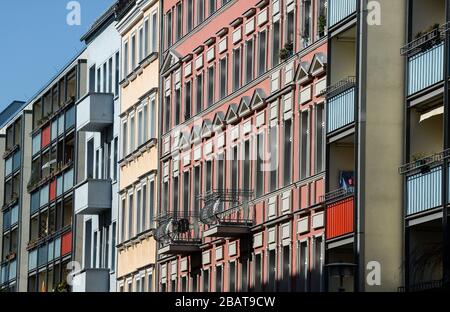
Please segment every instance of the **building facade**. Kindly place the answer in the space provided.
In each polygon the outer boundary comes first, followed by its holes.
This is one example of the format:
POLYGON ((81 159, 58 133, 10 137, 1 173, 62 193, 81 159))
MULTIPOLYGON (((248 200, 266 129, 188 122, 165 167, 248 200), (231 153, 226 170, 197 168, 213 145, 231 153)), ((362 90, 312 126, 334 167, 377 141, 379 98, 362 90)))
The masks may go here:
POLYGON ((76 127, 80 156, 77 160, 77 169, 78 177, 75 193, 75 213, 82 229, 76 239, 80 241, 82 252, 82 260, 79 264, 81 271, 77 272, 73 282, 73 291, 79 292, 104 291, 115 291, 116 285, 116 244, 118 213, 119 174, 117 165, 118 157, 120 121, 118 113, 120 109, 120 53, 121 39, 115 27, 117 9, 115 3, 95 22, 91 28, 82 38, 86 45, 87 69, 84 73, 88 88, 86 93, 76 104, 77 114, 76 127))
POLYGON ((163 52, 164 60, 161 70, 162 101, 160 155, 161 177, 158 228, 155 235, 158 241, 158 282, 160 291, 324 291, 323 272, 325 257, 325 216, 321 198, 325 191, 325 115, 323 91, 327 88, 327 33, 325 1, 163 1, 164 25, 163 52))
POLYGON ((118 163, 120 177, 119 198, 118 252, 117 289, 122 292, 154 291, 156 252, 156 244, 153 237, 154 221, 156 207, 158 180, 158 131, 158 125, 159 39, 159 1, 124 1, 120 4, 129 10, 118 17, 117 29, 121 37, 122 65, 120 119, 120 155, 118 163))

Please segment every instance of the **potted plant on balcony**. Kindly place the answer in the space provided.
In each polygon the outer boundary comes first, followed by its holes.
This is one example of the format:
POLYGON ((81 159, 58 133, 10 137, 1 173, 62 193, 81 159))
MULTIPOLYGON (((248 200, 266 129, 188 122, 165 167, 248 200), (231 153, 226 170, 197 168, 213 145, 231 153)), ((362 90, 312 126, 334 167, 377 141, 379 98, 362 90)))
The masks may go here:
POLYGON ((68 282, 64 281, 55 286, 55 289, 54 287, 53 292, 69 292, 70 286, 66 283, 68 282))
POLYGON ((325 34, 327 24, 327 20, 325 15, 323 14, 322 13, 319 17, 318 21, 319 37, 322 38, 325 34))
POLYGON ((287 59, 291 56, 293 55, 293 42, 291 41, 284 45, 284 48, 280 50, 280 60, 283 61, 287 59))

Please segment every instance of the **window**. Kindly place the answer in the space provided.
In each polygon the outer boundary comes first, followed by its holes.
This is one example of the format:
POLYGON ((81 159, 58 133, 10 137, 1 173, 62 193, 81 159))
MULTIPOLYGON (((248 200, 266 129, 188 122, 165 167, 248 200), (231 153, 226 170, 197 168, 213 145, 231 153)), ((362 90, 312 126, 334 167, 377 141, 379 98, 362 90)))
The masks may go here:
POLYGON ((215 77, 214 70, 214 66, 212 66, 208 68, 208 106, 211 106, 214 102, 215 101, 214 94, 214 81, 215 77))
POLYGON ((185 99, 184 116, 184 120, 186 120, 190 119, 191 115, 191 108, 192 92, 192 88, 191 81, 187 81, 185 84, 185 99))
POLYGON ((196 78, 196 114, 200 113, 202 111, 203 105, 203 74, 199 74, 196 78))
POLYGON ((207 162, 206 160, 205 171, 205 193, 209 192, 207 191, 212 191, 212 179, 213 175, 212 162, 213 161, 209 160, 207 162))
POLYGON ((290 287, 290 246, 283 246, 282 253, 282 280, 281 285, 282 291, 289 291, 290 287))
POLYGON ((132 34, 131 39, 131 56, 130 54, 131 60, 131 65, 133 71, 136 67, 136 35, 134 34, 132 34))
POLYGON ((156 138, 156 106, 155 99, 153 96, 150 101, 150 139, 156 138))
POLYGON ((288 120, 284 120, 284 146, 283 150, 284 156, 284 163, 283 170, 284 184, 285 186, 291 183, 292 175, 292 119, 286 119, 288 120))
POLYGON ((239 160, 238 153, 238 147, 236 146, 232 148, 231 170, 230 174, 231 178, 231 185, 232 189, 238 189, 238 181, 239 177, 238 172, 238 163, 239 165, 238 158, 239 160))
POLYGON ((142 211, 141 220, 137 221, 140 222, 141 222, 141 227, 142 231, 144 231, 148 229, 147 226, 147 216, 148 212, 147 211, 148 207, 147 202, 147 185, 143 185, 142 190, 142 211))
POLYGON ((217 187, 220 191, 221 190, 225 188, 225 164, 224 155, 222 154, 220 154, 217 159, 217 187))
POLYGON ((303 21, 302 30, 303 30, 301 35, 303 48, 304 48, 311 44, 312 32, 312 5, 311 0, 302 0, 302 16, 301 20, 303 21))
POLYGON ((250 188, 251 174, 251 168, 250 163, 251 163, 250 159, 251 155, 251 149, 250 140, 248 140, 244 142, 243 158, 243 175, 242 173, 243 179, 243 189, 245 190, 249 190, 250 188))
POLYGON ((180 88, 179 88, 175 90, 175 125, 177 125, 180 123, 181 117, 181 92, 180 88))
POLYGON ((177 214, 178 214, 179 198, 179 181, 178 177, 174 177, 173 180, 173 212, 177 214))
POLYGON ((97 268, 97 255, 98 247, 97 249, 98 243, 98 232, 96 231, 94 232, 93 249, 93 263, 92 267, 95 268, 97 268))
POLYGON ((273 23, 273 36, 272 41, 273 39, 272 46, 273 53, 272 58, 272 67, 274 67, 279 64, 280 60, 281 39, 280 36, 280 21, 278 21, 273 23))
POLYGON ((264 132, 260 132, 257 136, 256 167, 256 177, 255 181, 256 189, 256 196, 258 197, 264 194, 264 180, 265 174, 264 176, 265 170, 264 170, 265 148, 265 139, 264 132))
POLYGON ((323 240, 322 236, 319 236, 314 238, 314 257, 313 264, 312 285, 313 289, 312 290, 317 292, 322 290, 322 284, 323 250, 323 240))
POLYGON ((136 129, 135 123, 135 119, 134 115, 130 117, 130 138, 129 151, 130 153, 134 151, 135 149, 135 127, 136 129))
POLYGON ((113 165, 113 178, 115 182, 117 180, 117 176, 118 158, 118 137, 117 137, 115 138, 114 139, 114 148, 113 165))
POLYGON ((154 228, 154 217, 155 205, 154 207, 155 201, 155 184, 154 180, 152 180, 150 181, 149 190, 149 216, 151 228, 154 228))
POLYGON ((139 56, 138 61, 141 62, 143 60, 144 56, 144 48, 145 44, 144 39, 144 29, 142 26, 139 30, 139 49, 138 53, 139 56))
POLYGON ((325 144, 325 133, 324 110, 324 104, 318 104, 316 107, 316 136, 315 134, 316 142, 315 146, 316 148, 316 158, 315 162, 316 166, 316 175, 324 170, 324 166, 325 144))
POLYGON ((205 6, 204 1, 206 0, 197 0, 197 24, 201 24, 203 22, 204 18, 205 6))
POLYGON ((142 133, 143 140, 142 144, 143 143, 147 142, 148 138, 148 106, 146 102, 143 107, 143 125, 142 129, 143 135, 142 133))
POLYGON ((184 188, 183 197, 183 205, 184 217, 188 217, 189 213, 190 205, 190 176, 189 171, 187 171, 183 173, 183 184, 184 188))
POLYGON ((165 180, 162 186, 162 192, 161 190, 162 196, 162 205, 161 209, 163 213, 163 214, 167 214, 167 213, 169 210, 169 185, 168 178, 166 182, 165 180))
POLYGON ((123 50, 123 69, 124 77, 125 79, 128 75, 129 71, 129 43, 127 42, 125 42, 123 50))
POLYGON ((233 91, 235 91, 240 88, 241 84, 241 52, 240 48, 233 50, 233 91))
POLYGON ((217 266, 216 269, 216 280, 215 291, 218 292, 222 292, 223 273, 222 267, 223 266, 217 266))
POLYGON ((144 35, 143 52, 143 56, 144 58, 148 56, 149 54, 149 40, 150 32, 149 27, 150 27, 149 23, 149 19, 147 17, 144 22, 144 35))
POLYGON ((119 94, 120 72, 119 67, 120 69, 120 56, 118 51, 115 56, 115 94, 116 96, 119 94))
POLYGON ((295 43, 295 18, 294 9, 293 9, 287 13, 286 20, 286 43, 292 44, 295 43))
POLYGON ((302 179, 307 178, 309 175, 309 145, 310 147, 309 140, 309 111, 303 111, 301 114, 301 145, 300 143, 301 150, 300 175, 302 179))
POLYGON ((129 239, 133 237, 133 203, 134 205, 133 199, 133 195, 131 194, 129 194, 128 207, 128 237, 129 239))
POLYGON ((187 0, 187 5, 186 3, 187 8, 186 21, 186 28, 189 33, 192 30, 193 26, 193 10, 194 12, 193 6, 194 0, 187 0))
POLYGON ((96 179, 100 179, 100 170, 99 172, 100 164, 100 152, 98 148, 95 152, 95 177, 96 179))
POLYGON ((228 291, 231 292, 235 292, 236 290, 236 262, 230 262, 229 265, 229 275, 228 273, 229 279, 229 287, 228 291))
POLYGON ((241 291, 243 292, 247 292, 248 290, 248 281, 249 277, 248 266, 248 260, 249 259, 245 258, 241 260, 241 291))
POLYGON ((165 132, 168 132, 170 129, 170 121, 171 115, 170 117, 171 111, 171 99, 170 95, 169 95, 165 97, 165 106, 164 104, 165 110, 165 132))
POLYGON ((279 149, 278 148, 278 127, 277 125, 270 127, 270 190, 273 191, 275 190, 277 186, 278 176, 278 156, 277 154, 279 149))
POLYGON ((113 92, 113 58, 110 58, 108 62, 108 92, 111 93, 113 92))
MULTIPOLYGON (((201 179, 200 166, 198 166, 194 168, 194 198, 198 198, 199 194, 200 196, 201 179)), ((197 215, 198 215, 199 209, 199 202, 198 200, 194 200, 194 214, 197 215)))
POLYGON ((153 292, 153 274, 151 271, 148 275, 147 281, 148 285, 147 288, 148 292, 153 292))
POLYGON ((166 27, 167 31, 166 34, 166 40, 167 44, 166 48, 170 48, 168 47, 172 46, 172 12, 168 11, 166 15, 166 27))
POLYGON ((141 195, 142 197, 142 192, 141 190, 137 190, 136 197, 136 233, 138 234, 142 231, 141 226, 141 220, 142 204, 141 199, 142 201, 141 195))
POLYGON ((86 177, 89 179, 94 178, 94 140, 92 137, 87 143, 87 148, 86 159, 87 157, 86 164, 87 172, 86 177))
POLYGON ((209 15, 211 15, 215 12, 216 8, 216 0, 209 0, 208 3, 209 11, 209 15))
POLYGON ((203 279, 203 292, 209 292, 210 290, 210 279, 209 270, 204 270, 202 275, 203 279))
POLYGON ((309 291, 308 286, 309 267, 308 260, 308 245, 307 241, 305 241, 300 243, 298 251, 298 276, 297 274, 298 282, 298 291, 306 292, 309 291))
POLYGON ((246 83, 248 83, 252 81, 253 77, 253 64, 254 60, 253 53, 254 52, 253 47, 253 40, 250 40, 246 42, 246 83))
POLYGON ((99 92, 101 92, 101 68, 98 68, 97 71, 97 80, 96 78, 97 84, 96 91, 99 92))
POLYGON ((267 35, 266 31, 263 31, 259 33, 258 40, 258 74, 259 76, 266 72, 266 68, 267 48, 267 35))
POLYGON ((158 36, 158 19, 157 12, 154 12, 152 15, 152 52, 156 52, 158 47, 158 42, 157 44, 158 36))
POLYGON ((138 113, 138 147, 142 145, 144 142, 143 135, 144 137, 144 127, 143 112, 141 109, 138 113))
POLYGON ((182 4, 183 3, 179 2, 176 7, 177 12, 176 29, 176 37, 178 41, 182 36, 182 4))
POLYGON ((268 273, 268 287, 267 291, 276 291, 276 274, 277 270, 276 257, 276 250, 273 249, 268 251, 268 261, 267 265, 268 273))
POLYGON ((106 93, 107 91, 107 63, 104 63, 103 66, 103 85, 102 92, 106 93))
POLYGON ((187 292, 187 276, 182 276, 181 279, 181 292, 187 292))
POLYGON ((254 268, 254 273, 255 271, 254 278, 254 288, 256 292, 258 292, 262 291, 262 256, 261 254, 257 254, 255 255, 254 268))
POLYGON ((318 39, 322 38, 323 37, 327 34, 327 1, 325 0, 318 0, 318 7, 317 14, 318 12, 317 23, 317 35, 318 39))
POLYGON ((115 257, 115 253, 116 239, 116 222, 113 222, 112 225, 112 236, 111 241, 112 241, 111 245, 113 249, 111 260, 111 271, 115 271, 116 261, 115 257))
POLYGON ((129 154, 128 147, 128 141, 127 136, 128 134, 127 123, 125 120, 122 125, 122 157, 124 157, 129 154))
POLYGON ((92 249, 91 251, 92 245, 92 220, 88 220, 85 224, 85 232, 86 238, 84 242, 84 251, 85 249, 84 256, 84 265, 87 269, 91 267, 91 255, 92 249))
POLYGON ((228 59, 224 58, 220 60, 220 99, 224 98, 227 94, 227 60, 228 59))

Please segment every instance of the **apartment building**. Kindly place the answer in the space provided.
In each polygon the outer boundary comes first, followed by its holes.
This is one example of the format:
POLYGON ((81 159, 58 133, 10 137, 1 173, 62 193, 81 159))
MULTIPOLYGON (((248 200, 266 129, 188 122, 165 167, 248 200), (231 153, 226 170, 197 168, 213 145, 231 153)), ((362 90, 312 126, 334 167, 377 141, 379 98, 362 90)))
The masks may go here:
POLYGON ((122 69, 122 78, 120 82, 121 102, 119 114, 120 119, 119 160, 118 164, 120 180, 119 189, 118 237, 117 248, 118 255, 117 274, 117 290, 129 292, 154 291, 156 252, 156 244, 153 236, 154 222, 156 207, 158 179, 158 136, 159 38, 159 1, 147 0, 137 1, 119 1, 118 6, 124 9, 118 15, 117 29, 121 37, 122 69))
POLYGON ((80 265, 80 270, 75 276, 73 282, 73 292, 87 292, 98 291, 102 292, 115 291, 116 287, 116 244, 118 213, 118 193, 119 189, 118 154, 120 122, 119 116, 120 106, 120 55, 121 39, 115 26, 116 22, 116 3, 101 16, 97 20, 81 39, 86 43, 87 71, 83 72, 87 83, 87 93, 77 101, 76 106, 77 115, 76 126, 80 156, 77 160, 77 168, 78 177, 75 193, 75 209, 74 213, 82 224, 82 230, 76 238, 80 243, 82 250, 82 261, 80 265))
POLYGON ((24 134, 30 131, 31 117, 30 110, 24 108, 25 102, 19 101, 15 101, 8 105, 0 115, 0 149, 2 156, 0 163, 0 175, 2 180, 0 184, 0 197, 1 207, 0 228, 1 230, 0 243, 2 247, 0 254, 1 258, 0 263, 0 291, 18 291, 23 284, 26 286, 22 278, 21 281, 19 271, 24 268, 21 260, 27 256, 25 248, 20 239, 21 234, 21 230, 24 225, 20 222, 23 211, 28 211, 29 203, 29 196, 21 192, 26 187, 27 173, 29 177, 29 167, 27 171, 23 166, 24 160, 24 155, 30 155, 24 134))
POLYGON ((323 281, 325 254, 325 214, 321 199, 325 191, 326 161, 325 104, 323 93, 327 86, 327 1, 267 1, 219 1, 163 1, 164 31, 161 76, 162 103, 161 107, 160 172, 160 200, 155 238, 158 242, 158 285, 160 291, 217 291, 321 291, 326 288, 323 281))
POLYGON ((449 75, 448 62, 449 36, 448 38, 449 6, 448 1, 442 0, 424 1, 407 1, 405 45, 400 49, 405 63, 405 89, 404 114, 405 122, 404 159, 399 171, 403 178, 403 184, 405 261, 404 265, 405 281, 403 290, 415 291, 445 287, 449 287, 450 260, 448 210, 449 184, 448 158, 449 154, 448 115, 448 79, 449 75))

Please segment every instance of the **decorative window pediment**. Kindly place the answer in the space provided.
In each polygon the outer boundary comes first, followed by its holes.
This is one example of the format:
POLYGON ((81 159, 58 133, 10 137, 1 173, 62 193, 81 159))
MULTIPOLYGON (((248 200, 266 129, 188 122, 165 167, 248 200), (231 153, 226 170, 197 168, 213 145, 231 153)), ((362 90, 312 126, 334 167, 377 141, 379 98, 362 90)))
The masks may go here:
POLYGON ((210 120, 207 119, 203 121, 201 133, 201 137, 203 138, 207 138, 211 137, 213 133, 212 128, 212 124, 210 120))
POLYGON ((325 73, 326 72, 327 60, 326 55, 320 52, 316 53, 312 61, 309 71, 310 75, 315 76, 319 76, 325 73))
POLYGON ((262 89, 256 89, 254 93, 250 102, 250 108, 253 110, 257 109, 264 106, 265 102, 266 95, 262 89))
POLYGON ((213 129, 216 131, 219 129, 223 129, 225 125, 225 116, 223 112, 217 112, 214 117, 212 124, 213 129))
POLYGON ((312 80, 312 77, 309 72, 310 67, 310 63, 309 63, 305 61, 300 63, 297 70, 295 79, 299 84, 303 85, 312 80))
POLYGON ((235 104, 230 104, 227 111, 225 118, 226 123, 228 124, 232 124, 239 120, 239 118, 237 112, 237 105, 235 104))
POLYGON ((243 96, 239 104, 237 113, 239 117, 244 117, 250 114, 251 112, 250 105, 249 107, 250 102, 250 98, 247 96, 243 96))
POLYGON ((180 62, 181 58, 181 56, 176 52, 172 50, 170 50, 166 56, 164 60, 163 64, 161 68, 161 73, 163 74, 166 72, 176 64, 180 62))

